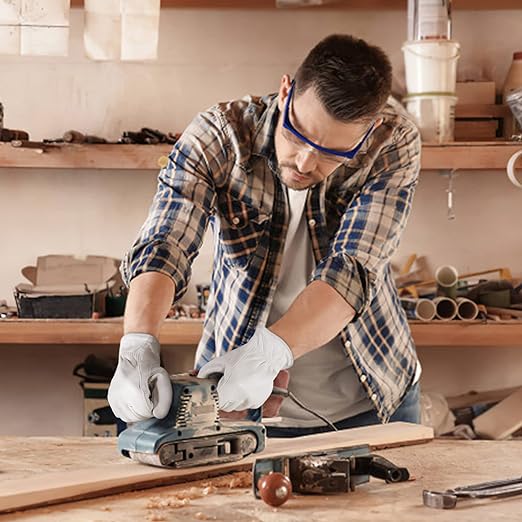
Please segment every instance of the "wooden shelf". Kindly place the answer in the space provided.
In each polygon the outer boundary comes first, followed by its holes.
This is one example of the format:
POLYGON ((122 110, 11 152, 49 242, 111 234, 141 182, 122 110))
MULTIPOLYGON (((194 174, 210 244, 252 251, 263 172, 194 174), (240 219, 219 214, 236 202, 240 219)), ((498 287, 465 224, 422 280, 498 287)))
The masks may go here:
MULTIPOLYGON (((118 344, 123 333, 123 322, 121 318, 109 318, 100 320, 78 319, 10 319, 0 320, 0 343, 9 344, 118 344)), ((197 345, 202 333, 202 320, 166 320, 162 328, 159 341, 163 344, 188 345, 197 345)))
POLYGON ((49 146, 44 149, 23 148, 13 147, 8 143, 0 143, 0 167, 21 168, 88 169, 141 169, 146 170, 159 168, 158 160, 163 156, 168 155, 172 149, 172 145, 135 145, 115 144, 93 145, 77 145, 73 144, 49 146))
MULTIPOLYGON (((7 143, 0 143, 0 167, 17 168, 91 169, 112 169, 155 170, 159 168, 158 159, 171 153, 172 145, 118 145, 114 144, 98 145, 62 145, 47 148, 43 153, 38 149, 16 148, 7 143)), ((423 144, 422 165, 423 170, 454 169, 481 170, 505 170, 509 158, 517 151, 522 149, 522 142, 456 142, 440 145, 423 144)))
POLYGON ((458 169, 463 170, 505 170, 508 161, 513 154, 522 149, 522 142, 499 142, 455 142, 439 145, 424 144, 422 151, 422 170, 458 169))
MULTIPOLYGON (((0 343, 7 344, 118 344, 122 334, 122 319, 84 320, 51 320, 9 319, 0 321, 0 343)), ((419 322, 410 323, 416 346, 522 346, 522 321, 499 322, 484 324, 480 322, 440 322, 423 323, 419 322)), ((202 329, 202 320, 167 320, 163 325, 160 336, 160 343, 167 345, 196 345, 201 337, 202 329)))
POLYGON ((485 323, 477 321, 469 322, 454 321, 446 322, 436 321, 427 323, 419 322, 411 322, 410 326, 416 346, 428 346, 441 347, 464 346, 474 347, 483 346, 496 347, 503 346, 522 347, 522 321, 515 321, 492 322, 485 323))
MULTIPOLYGON (((249 9, 271 9, 275 8, 276 0, 161 0, 161 6, 164 8, 224 8, 249 9)), ((325 0, 324 5, 309 7, 301 7, 298 9, 363 9, 367 10, 380 9, 406 9, 407 0, 325 0)), ((458 9, 479 10, 520 9, 520 0, 453 0, 452 8, 458 9)), ((71 7, 79 7, 83 6, 83 0, 71 0, 71 7)))

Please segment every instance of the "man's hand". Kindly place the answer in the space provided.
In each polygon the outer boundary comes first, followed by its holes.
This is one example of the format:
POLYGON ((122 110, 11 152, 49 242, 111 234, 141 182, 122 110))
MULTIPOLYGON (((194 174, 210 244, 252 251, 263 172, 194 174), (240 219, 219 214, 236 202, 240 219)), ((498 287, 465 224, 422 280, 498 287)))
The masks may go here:
POLYGON ((130 333, 123 336, 121 340, 118 365, 108 391, 108 401, 115 415, 126 422, 135 422, 155 417, 160 419, 165 417, 170 409, 172 398, 172 385, 167 371, 160 366, 160 345, 156 338, 152 335, 140 333, 130 333))
POLYGON ((247 343, 228 353, 209 362, 200 369, 198 377, 205 378, 213 374, 223 374, 217 388, 219 399, 220 409, 227 411, 241 410, 260 407, 268 398, 271 394, 275 378, 279 372, 292 366, 294 360, 292 352, 288 345, 279 337, 264 327, 259 327, 247 343))

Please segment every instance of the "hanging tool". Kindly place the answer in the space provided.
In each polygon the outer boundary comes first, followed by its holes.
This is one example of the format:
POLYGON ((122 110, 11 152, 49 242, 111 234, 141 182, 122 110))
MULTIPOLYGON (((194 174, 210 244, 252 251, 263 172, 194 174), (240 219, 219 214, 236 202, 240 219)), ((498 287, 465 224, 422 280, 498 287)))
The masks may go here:
POLYGON ((438 509, 450 509, 455 508, 459 499, 472 499, 501 498, 514 496, 522 494, 522 477, 517 478, 487 482, 451 489, 442 492, 426 490, 423 491, 423 502, 425 506, 438 509))

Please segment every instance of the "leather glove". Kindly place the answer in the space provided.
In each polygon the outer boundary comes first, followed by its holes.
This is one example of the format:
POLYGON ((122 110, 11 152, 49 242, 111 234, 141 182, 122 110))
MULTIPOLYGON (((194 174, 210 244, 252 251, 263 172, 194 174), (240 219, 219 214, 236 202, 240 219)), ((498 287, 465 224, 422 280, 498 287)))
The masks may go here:
POLYGON ((205 378, 213 374, 223 374, 217 385, 220 408, 225 411, 230 411, 257 408, 263 404, 271 394, 275 378, 281 370, 291 367, 294 361, 292 351, 282 339, 264 327, 260 327, 255 332, 251 339, 245 344, 209 362, 200 369, 198 377, 205 378))
POLYGON ((141 333, 131 333, 123 336, 120 343, 118 365, 110 384, 108 392, 108 400, 114 414, 125 422, 136 422, 154 417, 161 419, 167 415, 171 405, 172 397, 172 387, 169 375, 160 365, 160 346, 158 340, 152 335, 141 333))

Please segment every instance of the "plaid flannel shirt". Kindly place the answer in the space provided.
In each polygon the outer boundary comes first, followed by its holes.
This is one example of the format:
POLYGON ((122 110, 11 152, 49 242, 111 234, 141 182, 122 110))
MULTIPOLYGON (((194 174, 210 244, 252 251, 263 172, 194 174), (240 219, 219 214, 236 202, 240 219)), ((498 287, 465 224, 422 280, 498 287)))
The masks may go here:
MULTIPOLYGON (((175 282, 175 301, 185 293, 191 274, 191 264, 197 255, 209 222, 212 226, 215 240, 212 280, 203 333, 196 355, 197 369, 212 358, 248 342, 257 327, 266 323, 278 278, 288 221, 288 210, 274 150, 274 132, 278 121, 277 94, 221 103, 196 116, 173 148, 167 166, 159 172, 157 191, 147 218, 135 242, 122 263, 122 273, 127 284, 141 272, 155 271, 167 274, 175 282)), ((382 421, 387 423, 413 381, 417 359, 408 324, 397 295, 390 268, 390 259, 397 247, 409 214, 420 167, 420 138, 417 130, 398 102, 390 98, 382 114, 384 119, 349 166, 341 166, 325 180, 310 189, 305 209, 316 265, 309 281, 321 280, 335 288, 356 311, 356 316, 340 333, 345 350, 382 421)))

